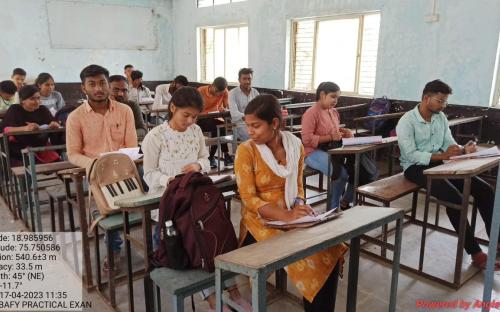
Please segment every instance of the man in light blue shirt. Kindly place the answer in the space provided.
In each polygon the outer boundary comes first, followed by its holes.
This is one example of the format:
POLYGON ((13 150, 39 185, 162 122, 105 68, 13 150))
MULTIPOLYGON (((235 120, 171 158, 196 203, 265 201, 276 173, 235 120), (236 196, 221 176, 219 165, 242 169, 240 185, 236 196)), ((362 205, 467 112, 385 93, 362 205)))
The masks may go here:
MULTIPOLYGON (((452 156, 474 152, 476 148, 474 142, 470 142, 464 147, 458 145, 452 136, 446 115, 442 112, 448 103, 448 96, 452 93, 452 89, 446 84, 438 79, 426 84, 422 96, 422 101, 412 110, 406 113, 400 120, 396 128, 401 155, 400 160, 406 178, 424 188, 426 187, 426 178, 423 171, 429 168, 442 164, 443 160, 448 160, 452 156)), ((472 177, 471 193, 476 201, 478 208, 486 226, 487 233, 490 234, 494 197, 494 191, 483 179, 472 177)), ((455 180, 433 180, 431 194, 440 200, 460 205, 462 201, 463 180, 459 179, 455 180)), ((475 238, 469 223, 467 223, 465 237, 465 251, 472 256, 472 264, 481 269, 486 268, 487 256, 481 249, 475 238)), ((447 207, 446 212, 457 233, 459 228, 460 218, 460 211, 452 208, 447 207)), ((496 269, 500 270, 500 263, 496 263, 496 269)))
POLYGON ((232 89, 229 93, 229 108, 232 122, 237 124, 236 134, 239 140, 244 141, 248 140, 249 136, 245 126, 243 122, 244 111, 250 101, 254 98, 260 94, 256 89, 252 88, 253 70, 250 68, 241 68, 238 74, 238 80, 240 84, 239 86, 232 89))

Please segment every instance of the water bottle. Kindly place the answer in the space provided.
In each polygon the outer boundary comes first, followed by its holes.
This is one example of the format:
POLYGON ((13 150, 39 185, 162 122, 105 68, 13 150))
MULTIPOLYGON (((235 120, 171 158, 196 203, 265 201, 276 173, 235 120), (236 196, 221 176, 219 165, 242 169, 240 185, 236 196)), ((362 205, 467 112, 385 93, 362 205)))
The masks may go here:
POLYGON ((173 224, 172 220, 167 220, 165 223, 166 236, 170 237, 174 237, 177 236, 177 232, 173 224))
POLYGON ((177 269, 186 269, 189 262, 189 260, 183 246, 182 237, 178 233, 173 224, 172 220, 167 220, 165 223, 165 244, 168 262, 170 268, 177 269))

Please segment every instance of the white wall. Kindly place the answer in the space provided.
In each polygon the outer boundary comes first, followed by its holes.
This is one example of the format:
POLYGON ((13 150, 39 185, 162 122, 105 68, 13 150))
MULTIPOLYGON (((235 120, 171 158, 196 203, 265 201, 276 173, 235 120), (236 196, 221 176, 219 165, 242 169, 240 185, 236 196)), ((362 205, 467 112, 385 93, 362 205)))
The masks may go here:
MULTIPOLYGON (((449 102, 460 104, 488 106, 494 72, 494 67, 500 29, 500 0, 437 0, 437 12, 440 16, 438 23, 426 23, 423 18, 432 11, 432 0, 255 0, 206 8, 196 8, 196 0, 70 0, 76 2, 147 7, 154 10, 158 42, 158 49, 148 50, 104 49, 57 49, 50 46, 46 3, 53 0, 0 0, 0 20, 10 28, 2 28, 0 50, 0 79, 9 78, 12 68, 20 66, 26 69, 30 78, 34 78, 40 71, 47 71, 53 74, 57 82, 77 82, 80 69, 93 62, 107 67, 112 74, 123 72, 123 65, 129 63, 144 71, 146 80, 162 80, 169 79, 178 74, 184 74, 191 80, 195 80, 197 75, 196 27, 246 22, 249 26, 249 65, 255 69, 255 85, 273 88, 286 88, 288 63, 287 31, 291 19, 305 17, 377 11, 381 11, 381 26, 375 95, 407 100, 418 100, 424 83, 438 77, 449 83, 455 90, 449 102)), ((72 36, 72 28, 85 26, 72 24, 72 18, 68 16, 67 36, 72 36)))
POLYGON ((438 23, 426 23, 424 17, 432 12, 432 0, 251 0, 244 2, 197 9, 195 0, 172 0, 174 14, 174 69, 176 74, 186 74, 191 80, 197 75, 196 27, 229 24, 245 22, 249 24, 249 65, 255 69, 255 85, 273 88, 287 88, 287 29, 290 19, 304 17, 354 13, 377 10, 381 12, 381 23, 375 95, 407 100, 418 100, 425 83, 438 77, 452 86, 454 93, 450 99, 450 103, 484 106, 488 106, 493 76, 500 24, 500 0, 437 0, 438 23))
MULTIPOLYGON (((10 78, 12 68, 21 67, 27 71, 28 79, 32 80, 41 72, 48 72, 52 74, 57 82, 78 82, 81 69, 88 65, 93 63, 101 65, 107 68, 111 74, 123 74, 123 65, 130 63, 144 72, 144 80, 162 80, 172 77, 173 67, 172 35, 168 30, 172 29, 172 1, 158 0, 76 0, 81 4, 88 3, 110 5, 146 7, 154 10, 154 17, 151 22, 155 24, 157 35, 157 47, 151 50, 125 49, 64 49, 51 47, 48 21, 47 2, 55 0, 0 0, 0 19, 2 23, 0 51, 0 80, 10 78)), ((82 28, 86 25, 73 25, 71 16, 67 16, 66 28, 65 33, 70 39, 74 32, 72 29, 77 27, 82 28)), ((88 37, 106 35, 113 36, 113 29, 103 29, 98 33, 88 32, 88 37)), ((134 22, 134 16, 130 16, 130 23, 134 22)), ((113 14, 108 17, 113 20, 113 14)), ((92 24, 92 19, 87 21, 92 24)))

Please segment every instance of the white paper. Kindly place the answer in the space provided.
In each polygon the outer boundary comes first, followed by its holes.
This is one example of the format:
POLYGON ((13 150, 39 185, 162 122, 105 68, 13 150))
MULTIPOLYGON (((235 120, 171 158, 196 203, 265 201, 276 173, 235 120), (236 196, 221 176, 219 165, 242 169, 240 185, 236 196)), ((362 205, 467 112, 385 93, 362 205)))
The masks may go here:
POLYGON ((141 158, 144 155, 139 153, 139 147, 136 147, 132 148, 122 148, 117 151, 101 153, 100 156, 103 156, 108 154, 112 154, 119 153, 124 154, 128 156, 134 161, 141 158))
POLYGON ((52 106, 49 110, 53 116, 55 116, 57 112, 57 110, 53 107, 52 106))
POLYGON ((465 159, 474 158, 478 158, 496 156, 500 156, 500 151, 497 146, 493 146, 493 147, 487 149, 483 149, 479 151, 472 153, 455 156, 450 157, 451 160, 465 159))
POLYGON ((235 176, 233 175, 229 175, 225 174, 227 175, 210 175, 209 178, 211 178, 214 184, 217 183, 222 180, 229 180, 233 178, 235 176))
POLYGON ((318 215, 314 216, 305 216, 301 218, 289 222, 283 221, 270 221, 266 222, 266 225, 280 226, 285 225, 289 225, 307 223, 319 221, 323 220, 328 217, 334 213, 336 213, 337 208, 333 208, 335 209, 330 210, 318 215))
POLYGON ((154 102, 154 98, 140 98, 139 100, 139 104, 153 104, 154 102))
POLYGON ((382 136, 368 136, 364 137, 342 138, 343 147, 344 146, 360 145, 369 144, 381 143, 384 141, 383 140, 382 136))
POLYGON ((49 129, 49 125, 45 124, 39 126, 39 130, 45 130, 49 129))

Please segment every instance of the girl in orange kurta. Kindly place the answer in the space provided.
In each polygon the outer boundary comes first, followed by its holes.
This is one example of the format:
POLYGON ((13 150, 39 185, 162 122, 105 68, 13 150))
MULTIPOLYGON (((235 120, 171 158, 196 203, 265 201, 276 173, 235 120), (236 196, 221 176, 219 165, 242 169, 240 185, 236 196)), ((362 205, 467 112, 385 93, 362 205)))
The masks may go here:
MULTIPOLYGON (((268 95, 260 95, 250 102, 245 110, 245 121, 251 140, 241 144, 236 152, 235 171, 239 191, 242 201, 242 219, 240 225, 240 243, 243 245, 257 241, 265 240, 275 235, 280 235, 282 231, 265 227, 262 219, 290 221, 314 213, 311 207, 304 203, 304 196, 302 178, 304 158, 304 150, 300 140, 288 132, 283 132, 278 129, 281 124, 281 113, 280 106, 275 97, 268 95)), ((288 266, 287 271, 289 276, 304 298, 304 305, 305 311, 334 311, 336 293, 339 271, 339 261, 343 261, 343 256, 347 249, 344 245, 338 245, 301 260, 288 266)))

